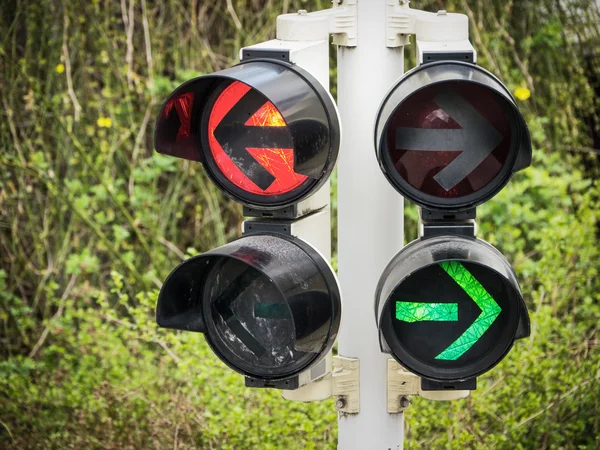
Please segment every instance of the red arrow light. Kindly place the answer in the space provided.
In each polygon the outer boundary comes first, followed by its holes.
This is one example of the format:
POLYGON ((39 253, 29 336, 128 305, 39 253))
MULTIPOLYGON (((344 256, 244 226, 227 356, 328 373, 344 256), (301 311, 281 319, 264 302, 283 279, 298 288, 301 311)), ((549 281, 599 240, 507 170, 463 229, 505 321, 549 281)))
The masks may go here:
POLYGON ((208 122, 208 136, 211 153, 218 168, 231 183, 247 192, 263 196, 278 195, 290 192, 302 185, 308 177, 298 174, 294 170, 294 149, 287 125, 281 114, 274 105, 260 94, 242 82, 232 82, 218 96, 212 107, 208 122), (277 134, 268 130, 273 128, 277 128, 277 134))
MULTIPOLYGON (((320 83, 299 66, 276 60, 251 60, 222 71, 192 79, 179 86, 166 100, 159 114, 154 135, 155 149, 159 153, 202 163, 208 176, 222 192, 243 205, 258 210, 277 210, 302 201, 317 191, 327 180, 337 160, 340 142, 339 119, 332 98, 320 83)), ((294 212, 290 208, 285 214, 294 212)))

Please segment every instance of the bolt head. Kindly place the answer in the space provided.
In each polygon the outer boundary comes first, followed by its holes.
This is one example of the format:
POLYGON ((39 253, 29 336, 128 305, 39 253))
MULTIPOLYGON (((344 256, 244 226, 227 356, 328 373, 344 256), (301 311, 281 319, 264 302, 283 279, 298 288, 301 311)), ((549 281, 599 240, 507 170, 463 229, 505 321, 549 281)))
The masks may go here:
POLYGON ((307 10, 301 9, 303 10, 298 10, 298 15, 304 16, 308 14, 307 10))
POLYGON ((401 398, 400 396, 399 404, 400 408, 405 409, 410 405, 410 401, 408 397, 406 396, 402 396, 401 398))
POLYGON ((335 405, 337 410, 344 408, 346 405, 346 401, 343 399, 341 398, 337 400, 335 405))
POLYGON ((448 14, 446 10, 439 10, 437 14, 439 16, 447 16, 448 14))

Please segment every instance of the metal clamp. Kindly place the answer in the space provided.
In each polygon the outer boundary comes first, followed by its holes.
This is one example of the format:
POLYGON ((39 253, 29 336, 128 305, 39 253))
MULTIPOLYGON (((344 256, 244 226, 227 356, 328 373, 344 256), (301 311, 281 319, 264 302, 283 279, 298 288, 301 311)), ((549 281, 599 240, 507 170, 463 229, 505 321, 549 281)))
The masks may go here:
POLYGON ((387 370, 387 411, 391 414, 397 414, 406 410, 410 404, 409 396, 415 396, 417 395, 429 400, 448 401, 462 399, 466 397, 470 394, 469 390, 434 391, 422 390, 422 379, 418 376, 405 370, 398 362, 393 359, 388 359, 387 370))
POLYGON ((417 40, 440 42, 460 42, 461 46, 466 46, 472 48, 468 42, 468 19, 466 15, 449 13, 443 10, 433 13, 411 9, 407 0, 387 0, 386 7, 386 46, 392 48, 409 45, 410 35, 415 35, 417 40))
POLYGON ((387 368, 387 411, 391 414, 396 414, 404 411, 409 405, 409 401, 408 396, 419 394, 420 382, 420 378, 416 375, 405 370, 393 359, 388 359, 387 368))
POLYGON ((415 33, 416 19, 409 6, 409 1, 402 0, 399 5, 398 0, 387 0, 386 9, 386 46, 392 48, 410 45, 410 35, 415 33))
POLYGON ((353 47, 357 46, 358 25, 357 6, 358 0, 343 0, 343 2, 334 1, 331 11, 331 17, 329 27, 329 31, 333 36, 333 44, 340 46, 353 47))
POLYGON ((315 41, 328 39, 329 34, 333 34, 333 43, 340 46, 356 47, 358 30, 357 6, 358 0, 335 0, 331 9, 309 12, 300 9, 296 14, 284 14, 277 17, 277 39, 285 41, 315 41))
POLYGON ((358 358, 348 358, 340 356, 334 356, 334 368, 332 376, 333 383, 332 390, 333 396, 336 401, 336 408, 339 412, 349 414, 358 414, 360 411, 359 369, 360 365, 358 358))

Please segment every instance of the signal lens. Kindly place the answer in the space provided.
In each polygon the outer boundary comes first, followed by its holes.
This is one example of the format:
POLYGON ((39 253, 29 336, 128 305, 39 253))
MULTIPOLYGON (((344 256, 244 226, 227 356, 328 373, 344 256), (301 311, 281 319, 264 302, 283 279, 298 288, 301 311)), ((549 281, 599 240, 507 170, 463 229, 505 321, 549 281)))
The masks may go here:
POLYGON ((213 350, 231 367, 243 374, 260 378, 281 379, 297 374, 319 359, 333 343, 339 322, 337 285, 331 285, 335 280, 328 275, 329 269, 309 257, 313 250, 296 240, 291 241, 268 235, 251 235, 216 250, 221 254, 208 254, 196 260, 198 281, 198 296, 201 300, 203 321, 206 325, 206 337, 213 350))
POLYGON ((477 239, 458 236, 435 236, 415 241, 403 248, 390 262, 383 272, 376 290, 375 307, 382 350, 391 354, 402 366, 424 378, 439 381, 460 381, 479 376, 494 367, 509 351, 515 340, 528 336, 530 327, 526 309, 515 274, 507 260, 492 246, 477 239))
POLYGON ((387 131, 387 157, 391 165, 390 170, 396 171, 405 182, 422 193, 441 198, 457 198, 466 196, 481 190, 493 181, 507 163, 511 147, 511 129, 510 118, 512 113, 507 102, 489 88, 473 83, 450 81, 429 86, 408 97, 392 114, 387 131))
POLYGON ((313 76, 296 65, 274 60, 250 60, 224 70, 190 80, 180 86, 167 98, 158 118, 155 133, 155 149, 160 153, 202 163, 209 177, 223 193, 246 206, 258 210, 272 210, 284 208, 309 197, 325 183, 334 167, 339 152, 340 138, 339 118, 331 96, 313 76))
MULTIPOLYGON (((208 276, 203 297, 210 305, 209 329, 214 326, 213 342, 227 358, 230 364, 255 372, 259 371, 262 376, 270 374, 279 374, 284 370, 294 371, 293 367, 301 367, 307 365, 314 356, 312 352, 304 352, 298 348, 296 340, 296 329, 289 305, 285 297, 267 276, 242 261, 222 258, 214 267, 208 276)), ((325 344, 324 339, 318 343, 318 351, 325 344)))
POLYGON ((461 368, 477 362, 490 352, 499 350, 502 355, 511 342, 505 339, 506 329, 509 333, 514 332, 509 325, 510 311, 510 301, 518 295, 505 279, 489 268, 468 262, 449 261, 428 266, 416 272, 403 281, 392 293, 389 311, 397 340, 409 354, 425 364, 431 364, 441 368, 461 368))
POLYGON ((220 92, 212 107, 208 121, 208 141, 212 157, 221 174, 232 184, 248 193, 263 196, 271 196, 285 194, 298 188, 309 178, 294 171, 294 151, 292 138, 286 123, 278 109, 260 93, 243 83, 236 81, 231 83, 220 92))

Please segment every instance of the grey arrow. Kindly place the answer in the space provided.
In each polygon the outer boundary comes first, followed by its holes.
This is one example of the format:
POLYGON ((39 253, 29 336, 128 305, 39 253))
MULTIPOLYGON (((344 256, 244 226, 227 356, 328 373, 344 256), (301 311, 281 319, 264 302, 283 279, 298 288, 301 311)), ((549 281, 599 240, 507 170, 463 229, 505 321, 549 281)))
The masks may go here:
POLYGON ((454 129, 396 128, 396 149, 420 151, 461 151, 460 155, 433 178, 447 191, 451 190, 481 164, 503 140, 503 135, 494 128, 472 105, 456 92, 452 91, 443 91, 435 97, 434 102, 455 120, 463 128, 454 129))

